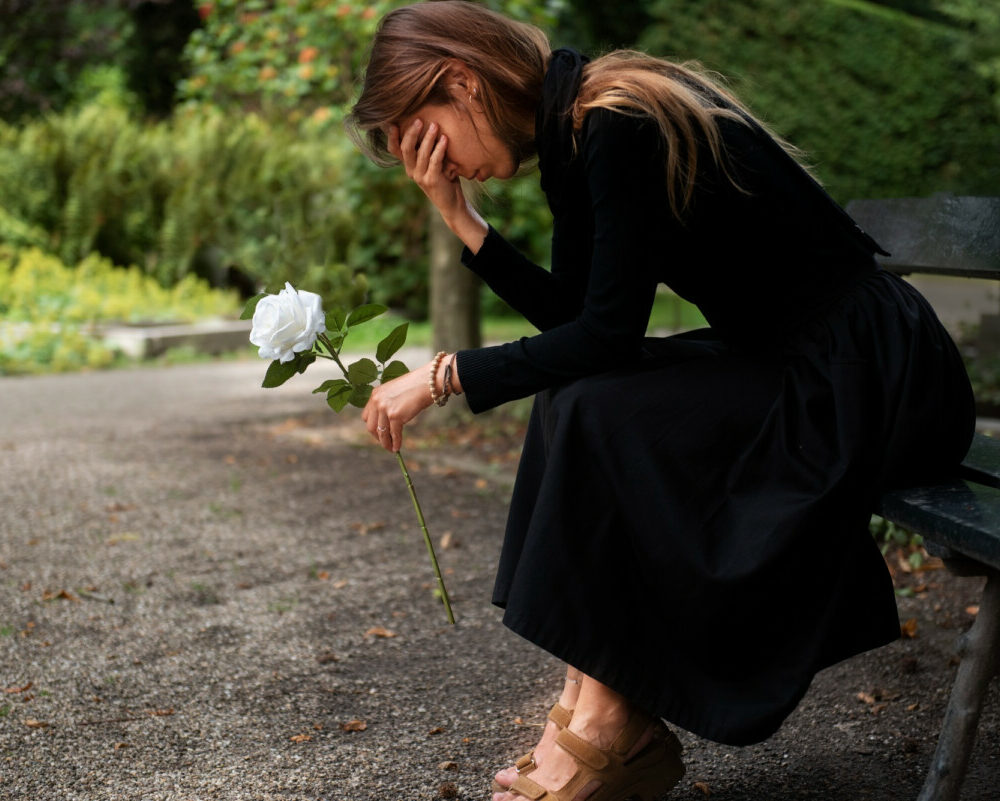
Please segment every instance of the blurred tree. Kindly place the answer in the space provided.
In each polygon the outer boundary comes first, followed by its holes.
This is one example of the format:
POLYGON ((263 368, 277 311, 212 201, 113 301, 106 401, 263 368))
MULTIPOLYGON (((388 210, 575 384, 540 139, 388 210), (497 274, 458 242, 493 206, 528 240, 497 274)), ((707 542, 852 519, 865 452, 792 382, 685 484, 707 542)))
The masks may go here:
POLYGON ((649 12, 650 0, 619 0, 611 4, 605 0, 567 0, 560 11, 555 29, 556 39, 554 45, 568 45, 593 54, 597 54, 611 49, 632 47, 652 20, 649 12))
POLYGON ((42 111, 61 109, 75 97, 75 84, 87 69, 118 62, 131 30, 128 14, 120 3, 107 0, 0 0, 0 118, 13 120, 42 111))
POLYGON ((192 0, 127 0, 132 20, 132 33, 127 41, 122 63, 127 73, 127 85, 136 95, 147 113, 162 117, 168 115, 173 107, 176 84, 184 77, 182 53, 190 34, 201 25, 200 18, 192 0))

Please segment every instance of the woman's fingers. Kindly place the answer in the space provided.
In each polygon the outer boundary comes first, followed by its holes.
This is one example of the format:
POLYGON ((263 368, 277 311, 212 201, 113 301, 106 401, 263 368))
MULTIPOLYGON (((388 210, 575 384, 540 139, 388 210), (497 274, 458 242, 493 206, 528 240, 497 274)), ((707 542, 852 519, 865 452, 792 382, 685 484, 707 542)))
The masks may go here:
POLYGON ((421 140, 417 148, 415 164, 414 162, 415 174, 414 179, 422 185, 427 184, 433 177, 429 172, 429 168, 431 155, 435 148, 437 143, 437 136, 439 129, 435 123, 431 123, 428 127, 426 133, 421 140))
POLYGON ((447 149, 447 136, 441 135, 437 140, 430 154, 428 164, 428 169, 432 175, 441 176, 447 178, 444 174, 444 161, 447 149))

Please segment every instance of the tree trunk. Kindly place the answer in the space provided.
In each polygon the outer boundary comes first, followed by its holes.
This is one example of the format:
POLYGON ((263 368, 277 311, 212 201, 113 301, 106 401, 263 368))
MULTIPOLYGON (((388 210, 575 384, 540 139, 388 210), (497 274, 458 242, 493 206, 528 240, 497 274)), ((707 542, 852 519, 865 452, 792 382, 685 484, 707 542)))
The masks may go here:
MULTIPOLYGON (((439 351, 453 352, 460 349, 477 347, 481 346, 480 279, 462 265, 460 259, 462 243, 445 224, 437 211, 433 208, 429 217, 430 316, 432 328, 432 346, 435 353, 439 351)), ((451 415, 466 406, 453 402, 440 411, 450 410, 451 415)))
MULTIPOLYGON (((480 282, 477 276, 463 266, 460 261, 462 243, 447 227, 436 210, 432 210, 429 223, 430 309, 433 351, 453 352, 460 349, 479 347, 481 343, 481 320, 479 294, 480 282)), ((462 408, 457 403, 454 408, 462 408)))

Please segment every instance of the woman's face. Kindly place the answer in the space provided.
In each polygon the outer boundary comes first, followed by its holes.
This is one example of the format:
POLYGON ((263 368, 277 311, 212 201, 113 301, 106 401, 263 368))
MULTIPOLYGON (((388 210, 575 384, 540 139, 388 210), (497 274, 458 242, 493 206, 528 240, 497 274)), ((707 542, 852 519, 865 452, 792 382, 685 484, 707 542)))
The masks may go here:
POLYGON ((506 179, 512 177, 518 168, 512 153, 493 132, 482 113, 450 105, 435 105, 423 105, 415 114, 403 120, 400 126, 400 136, 418 119, 422 122, 417 147, 433 122, 437 127, 435 137, 444 135, 448 138, 444 164, 445 176, 451 180, 457 177, 482 181, 492 178, 506 179))

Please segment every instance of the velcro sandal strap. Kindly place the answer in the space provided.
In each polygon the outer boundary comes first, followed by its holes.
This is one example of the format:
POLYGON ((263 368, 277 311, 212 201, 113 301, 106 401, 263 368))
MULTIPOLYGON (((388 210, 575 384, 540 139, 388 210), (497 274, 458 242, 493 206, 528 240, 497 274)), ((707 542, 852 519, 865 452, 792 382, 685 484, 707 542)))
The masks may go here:
POLYGON ((514 767, 518 774, 536 768, 537 764, 534 757, 534 752, 533 751, 524 755, 516 761, 514 767))
POLYGON ((598 771, 604 770, 608 766, 609 762, 606 754, 596 747, 582 739, 567 728, 562 730, 557 734, 556 743, 576 759, 576 761, 598 771))
POLYGON ((509 792, 522 796, 533 801, 538 801, 547 794, 547 790, 526 776, 520 775, 509 788, 509 792))
POLYGON ((551 709, 548 714, 548 719, 555 723, 559 729, 564 729, 569 726, 572 716, 572 711, 567 709, 557 702, 551 709))

